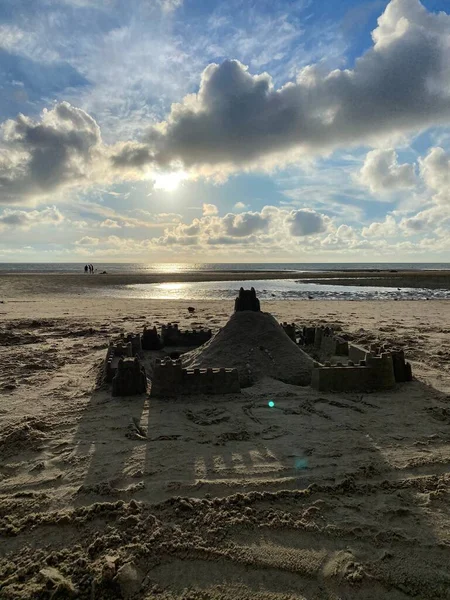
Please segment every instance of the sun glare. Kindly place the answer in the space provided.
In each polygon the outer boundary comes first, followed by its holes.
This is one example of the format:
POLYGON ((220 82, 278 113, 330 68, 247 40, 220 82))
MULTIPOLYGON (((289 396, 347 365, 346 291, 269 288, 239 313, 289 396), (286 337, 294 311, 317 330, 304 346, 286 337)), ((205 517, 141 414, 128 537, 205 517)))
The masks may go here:
POLYGON ((170 172, 155 174, 153 175, 154 183, 154 188, 170 192, 177 190, 181 182, 187 178, 186 172, 182 171, 175 172, 170 172))

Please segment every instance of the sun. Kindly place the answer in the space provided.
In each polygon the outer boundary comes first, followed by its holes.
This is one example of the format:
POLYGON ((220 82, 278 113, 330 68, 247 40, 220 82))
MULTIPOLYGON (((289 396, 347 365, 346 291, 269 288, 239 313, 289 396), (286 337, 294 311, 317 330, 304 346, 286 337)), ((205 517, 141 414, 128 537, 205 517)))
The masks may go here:
POLYGON ((181 182, 187 178, 187 174, 183 171, 176 171, 172 172, 160 173, 153 175, 154 184, 154 188, 169 192, 172 192, 177 190, 181 182))

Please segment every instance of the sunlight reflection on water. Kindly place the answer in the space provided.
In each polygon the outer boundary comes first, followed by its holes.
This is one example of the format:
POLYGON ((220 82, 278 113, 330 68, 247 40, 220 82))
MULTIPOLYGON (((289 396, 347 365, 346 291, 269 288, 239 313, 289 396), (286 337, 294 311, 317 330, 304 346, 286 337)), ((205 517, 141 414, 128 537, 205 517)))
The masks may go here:
POLYGON ((317 299, 353 299, 357 300, 394 299, 400 300, 450 298, 450 290, 435 290, 408 288, 396 288, 361 286, 348 286, 324 284, 317 284, 286 279, 279 280, 265 280, 206 282, 176 282, 145 284, 135 284, 96 289, 94 294, 104 296, 122 298, 184 300, 219 299, 235 299, 241 285, 246 288, 255 287, 259 298, 264 300, 317 299))

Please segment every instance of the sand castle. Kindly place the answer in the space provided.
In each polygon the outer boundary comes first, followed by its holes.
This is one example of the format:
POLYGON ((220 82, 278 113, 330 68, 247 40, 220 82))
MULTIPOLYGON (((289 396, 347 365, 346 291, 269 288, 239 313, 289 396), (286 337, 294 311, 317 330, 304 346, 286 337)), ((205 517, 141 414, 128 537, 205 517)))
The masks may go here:
POLYGON ((183 331, 179 329, 177 324, 168 323, 167 325, 163 325, 161 329, 161 345, 164 346, 195 346, 194 347, 202 345, 212 337, 212 333, 210 329, 206 330, 187 330, 183 331))
POLYGON ((162 361, 157 359, 153 374, 151 392, 151 396, 170 396, 194 394, 219 394, 240 393, 240 387, 239 378, 237 369, 228 369, 224 368, 216 369, 211 368, 203 369, 196 368, 192 369, 182 368, 180 359, 175 360, 167 359, 162 361))
POLYGON ((148 328, 145 325, 142 337, 142 350, 159 350, 162 346, 160 335, 159 335, 155 326, 148 328))
POLYGON ((248 311, 260 312, 260 301, 256 296, 256 292, 253 287, 249 290, 245 290, 242 286, 239 291, 239 296, 235 300, 235 312, 244 311, 248 311))
POLYGON ((145 369, 141 364, 138 357, 131 359, 124 359, 122 356, 119 360, 116 372, 112 380, 112 396, 127 396, 144 394, 147 390, 147 379, 145 369))
POLYGON ((376 356, 366 355, 366 360, 362 360, 356 365, 350 360, 346 365, 339 361, 334 365, 327 361, 323 366, 315 362, 312 376, 311 386, 320 391, 339 391, 337 392, 382 390, 394 388, 396 382, 394 374, 392 356, 388 353, 382 353, 381 356, 376 356))
POLYGON ((117 371, 119 360, 123 357, 132 357, 133 353, 131 341, 124 344, 120 342, 114 344, 114 342, 110 341, 104 364, 104 375, 106 382, 111 383, 117 371))
POLYGON ((296 332, 295 323, 290 324, 286 322, 282 322, 281 325, 283 329, 288 336, 292 341, 296 342, 296 332))
MULTIPOLYGON (((397 382, 404 382, 412 380, 411 364, 405 361, 404 351, 374 344, 368 349, 353 343, 336 334, 331 327, 322 327, 304 327, 299 337, 299 342, 306 346, 312 346, 315 354, 321 357, 323 363, 316 361, 312 373, 311 386, 321 391, 368 391, 388 389, 393 388, 397 382), (334 364, 328 359, 332 357, 342 357, 347 359, 346 363, 339 360, 334 364)), ((286 328, 283 322, 283 328, 288 335, 292 337, 292 327, 286 328)))
POLYGON ((277 322, 271 314, 262 312, 254 288, 247 290, 241 288, 235 302, 235 311, 225 326, 213 336, 211 330, 180 330, 176 324, 162 325, 159 333, 156 327, 144 327, 143 333, 122 335, 118 342, 108 347, 104 368, 106 382, 112 383, 112 395, 135 395, 147 392, 147 375, 142 361, 148 360, 144 353, 149 351, 160 352, 159 356, 150 358, 151 396, 170 397, 183 395, 240 393, 240 388, 250 386, 263 377, 269 377, 296 385, 310 385, 319 391, 370 391, 391 389, 398 383, 412 380, 411 366, 405 359, 403 351, 373 344, 369 350, 336 334, 332 327, 305 327, 297 329, 295 323, 277 322), (165 347, 180 350, 181 358, 172 359, 163 353, 165 347), (195 348, 183 352, 181 348, 195 348))

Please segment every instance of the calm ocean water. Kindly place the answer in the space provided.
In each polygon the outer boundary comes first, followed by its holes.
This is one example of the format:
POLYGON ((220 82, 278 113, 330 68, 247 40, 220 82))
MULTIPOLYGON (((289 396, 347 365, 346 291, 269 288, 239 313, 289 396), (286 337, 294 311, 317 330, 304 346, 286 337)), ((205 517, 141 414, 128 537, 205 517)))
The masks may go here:
MULTIPOLYGON (((196 263, 192 264, 184 263, 97 263, 93 265, 97 271, 106 271, 110 273, 174 273, 204 271, 261 271, 265 270, 282 271, 325 271, 371 269, 398 270, 425 270, 436 269, 441 270, 450 269, 450 263, 196 263)), ((27 273, 83 273, 84 263, 0 263, 0 272, 27 273)))

